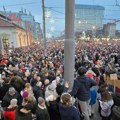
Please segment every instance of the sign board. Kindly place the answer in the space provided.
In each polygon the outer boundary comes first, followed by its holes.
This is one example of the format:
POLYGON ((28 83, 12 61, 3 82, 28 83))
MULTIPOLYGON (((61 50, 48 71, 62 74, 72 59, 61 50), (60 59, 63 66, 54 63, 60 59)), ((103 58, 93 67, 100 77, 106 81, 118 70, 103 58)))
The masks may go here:
POLYGON ((117 79, 117 74, 110 74, 110 80, 117 80, 118 78, 117 79))

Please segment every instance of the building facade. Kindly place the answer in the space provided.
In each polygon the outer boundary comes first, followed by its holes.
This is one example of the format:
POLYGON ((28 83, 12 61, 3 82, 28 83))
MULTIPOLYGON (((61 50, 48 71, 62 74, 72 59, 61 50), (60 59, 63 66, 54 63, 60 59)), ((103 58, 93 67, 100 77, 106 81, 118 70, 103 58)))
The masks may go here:
POLYGON ((101 6, 95 5, 82 5, 76 4, 75 7, 75 31, 77 32, 81 32, 89 30, 96 31, 94 30, 101 29, 103 26, 103 21, 105 8, 101 6))
POLYGON ((112 38, 116 36, 116 23, 106 23, 108 24, 104 24, 103 30, 104 34, 105 37, 109 37, 112 38))
POLYGON ((17 12, 6 12, 6 13, 2 11, 1 13, 5 15, 7 15, 7 17, 11 19, 14 23, 25 29, 27 32, 27 37, 28 41, 30 41, 29 45, 30 44, 34 44, 33 43, 39 40, 40 42, 42 37, 42 36, 41 32, 42 34, 41 26, 40 28, 40 23, 36 22, 33 15, 32 16, 30 12, 28 13, 27 14, 26 10, 20 9, 22 10, 16 13, 17 12))
POLYGON ((21 47, 26 46, 28 45, 27 40, 26 30, 12 22, 12 21, 8 19, 2 15, 0 15, 0 38, 1 38, 5 49, 7 49, 13 47, 21 47))
POLYGON ((40 39, 42 35, 41 33, 42 33, 40 25, 40 23, 36 22, 33 15, 31 15, 30 11, 28 15, 26 12, 26 9, 25 11, 21 10, 22 11, 18 11, 20 12, 16 14, 18 15, 21 20, 22 18, 23 24, 24 25, 22 25, 25 30, 26 28, 26 27, 25 23, 28 22, 30 23, 31 27, 32 40, 33 42, 37 42, 39 39, 40 41, 40 39))
POLYGON ((42 35, 42 31, 40 25, 40 23, 39 22, 35 22, 36 35, 35 33, 36 37, 36 42, 40 42, 42 40, 43 36, 42 35))

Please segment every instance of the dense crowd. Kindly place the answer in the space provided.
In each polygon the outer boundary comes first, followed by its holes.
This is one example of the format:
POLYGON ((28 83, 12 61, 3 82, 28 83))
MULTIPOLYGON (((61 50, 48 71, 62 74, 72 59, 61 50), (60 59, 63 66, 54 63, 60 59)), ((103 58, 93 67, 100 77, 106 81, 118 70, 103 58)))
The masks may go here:
MULTIPOLYGON (((118 103, 113 99, 115 95, 113 92, 113 86, 108 85, 105 81, 104 76, 110 76, 110 74, 116 73, 119 80, 120 70, 120 41, 94 41, 76 41, 75 58, 75 78, 73 87, 72 91, 68 91, 70 85, 64 82, 64 41, 53 41, 47 43, 47 49, 43 50, 40 44, 36 44, 31 46, 19 48, 14 49, 12 52, 4 55, 0 55, 0 98, 1 102, 0 113, 0 119, 3 120, 57 120, 83 120, 81 119, 90 120, 94 115, 94 105, 98 102, 99 106, 98 110, 102 119, 103 120, 110 120, 112 116, 112 108, 114 104, 118 103)), ((116 92, 120 92, 120 88, 116 88, 116 92)))

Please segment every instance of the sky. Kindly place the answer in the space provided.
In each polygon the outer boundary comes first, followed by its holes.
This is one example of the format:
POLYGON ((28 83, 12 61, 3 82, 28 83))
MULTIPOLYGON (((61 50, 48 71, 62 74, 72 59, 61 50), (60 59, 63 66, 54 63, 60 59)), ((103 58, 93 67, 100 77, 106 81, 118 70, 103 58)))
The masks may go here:
MULTIPOLYGON (((43 0, 45 1, 46 13, 50 18, 48 19, 46 19, 46 27, 48 35, 52 33, 57 36, 58 35, 63 31, 64 31, 65 27, 65 0, 43 0)), ((35 17, 35 19, 36 21, 41 23, 41 28, 42 26, 42 1, 40 0, 0 0, 0 9, 2 12, 4 6, 7 12, 8 11, 17 12, 21 10, 21 8, 26 9, 27 13, 29 13, 29 10, 35 17)), ((120 20, 120 6, 117 6, 116 5, 116 0, 75 0, 75 3, 78 4, 98 5, 104 6, 105 8, 104 23, 108 22, 107 21, 107 19, 115 19, 120 20)), ((118 23, 117 24, 117 29, 119 29, 120 31, 120 22, 118 23)), ((120 0, 117 0, 119 4, 120 5, 120 0)))

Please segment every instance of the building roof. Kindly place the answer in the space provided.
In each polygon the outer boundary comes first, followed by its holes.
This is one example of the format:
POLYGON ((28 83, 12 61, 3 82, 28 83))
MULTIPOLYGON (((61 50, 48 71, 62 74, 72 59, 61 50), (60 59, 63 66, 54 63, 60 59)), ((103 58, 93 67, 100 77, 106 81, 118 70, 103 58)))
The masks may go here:
POLYGON ((77 9, 93 9, 100 10, 104 10, 106 9, 102 6, 96 5, 86 5, 80 4, 76 4, 75 7, 77 9))
POLYGON ((9 20, 4 18, 1 16, 0 17, 0 27, 15 27, 19 28, 23 30, 26 30, 24 29, 23 28, 19 26, 14 23, 11 23, 13 22, 9 20))
POLYGON ((5 19, 0 18, 0 27, 13 27, 15 26, 11 23, 7 21, 9 20, 3 20, 5 19))
POLYGON ((0 18, 6 19, 7 20, 11 20, 9 18, 4 15, 5 14, 0 13, 0 18))
POLYGON ((16 13, 12 13, 7 17, 14 21, 22 21, 22 20, 18 18, 16 13))

